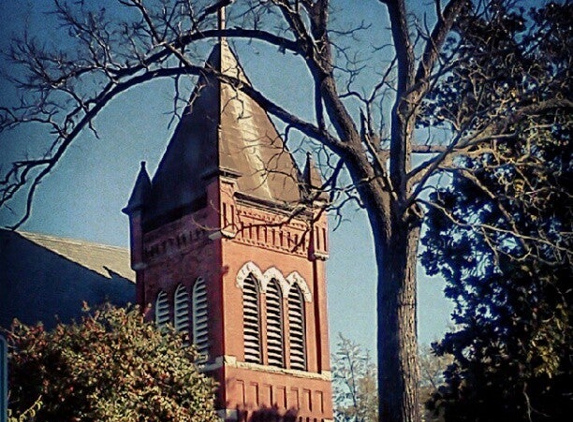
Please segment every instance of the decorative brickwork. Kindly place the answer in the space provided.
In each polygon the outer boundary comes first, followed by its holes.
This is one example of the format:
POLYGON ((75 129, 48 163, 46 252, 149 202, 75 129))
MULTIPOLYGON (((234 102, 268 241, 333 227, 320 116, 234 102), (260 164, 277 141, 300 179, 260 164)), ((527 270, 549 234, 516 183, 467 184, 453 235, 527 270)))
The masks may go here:
MULTIPOLYGON (((142 165, 134 191, 125 210, 130 218, 132 265, 137 277, 137 302, 144 307, 151 305, 149 315, 162 323, 166 320, 189 332, 190 341, 196 344, 204 355, 202 367, 219 381, 218 404, 222 420, 260 421, 270 414, 295 417, 299 421, 326 421, 332 419, 332 409, 326 305, 325 262, 328 252, 326 215, 320 212, 320 202, 305 200, 310 189, 301 176, 311 171, 300 172, 264 111, 249 98, 239 98, 250 111, 249 117, 233 115, 239 109, 230 88, 204 76, 199 80, 192 111, 184 115, 152 181, 142 165), (269 173, 265 160, 280 174, 269 173)), ((207 65, 224 72, 233 70, 249 83, 228 46, 223 41, 212 53, 207 65)))

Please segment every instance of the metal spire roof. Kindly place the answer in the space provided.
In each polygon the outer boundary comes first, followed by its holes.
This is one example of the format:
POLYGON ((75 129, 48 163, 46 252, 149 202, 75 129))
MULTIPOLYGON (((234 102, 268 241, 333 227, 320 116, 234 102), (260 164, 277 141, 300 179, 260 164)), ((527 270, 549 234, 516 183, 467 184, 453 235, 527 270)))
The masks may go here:
MULTIPOLYGON (((299 186, 299 172, 291 155, 267 114, 254 100, 228 83, 221 82, 212 74, 206 72, 199 79, 191 98, 152 180, 150 200, 146 209, 146 221, 169 221, 203 205, 209 178, 218 174, 223 174, 236 178, 239 192, 252 198, 282 204, 292 204, 301 200, 301 192, 299 186)), ((205 68, 237 79, 245 84, 250 84, 235 56, 224 38, 215 47, 207 60, 205 68)))
POLYGON ((123 210, 125 213, 129 214, 134 211, 143 207, 148 200, 151 188, 151 183, 150 178, 147 172, 144 161, 142 161, 140 171, 138 175, 131 195, 127 205, 123 210))
POLYGON ((307 152, 307 157, 305 166, 303 171, 302 178, 303 183, 306 189, 310 199, 315 200, 329 201, 329 197, 328 193, 322 190, 323 186, 323 181, 321 176, 313 160, 310 152, 307 152))

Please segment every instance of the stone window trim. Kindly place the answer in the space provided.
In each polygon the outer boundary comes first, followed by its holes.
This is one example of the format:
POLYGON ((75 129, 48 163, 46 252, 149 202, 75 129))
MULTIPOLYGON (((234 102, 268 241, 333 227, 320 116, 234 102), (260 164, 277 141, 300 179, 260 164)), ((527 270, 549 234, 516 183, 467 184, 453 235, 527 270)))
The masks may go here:
POLYGON ((269 284, 272 280, 276 280, 280 286, 282 295, 284 298, 288 297, 292 286, 297 285, 301 292, 305 302, 312 302, 312 296, 310 290, 306 281, 298 272, 294 271, 285 277, 275 266, 268 268, 264 273, 254 262, 250 261, 245 263, 238 272, 236 280, 236 286, 242 290, 243 288, 245 279, 251 275, 259 281, 258 286, 261 293, 266 293, 269 284))

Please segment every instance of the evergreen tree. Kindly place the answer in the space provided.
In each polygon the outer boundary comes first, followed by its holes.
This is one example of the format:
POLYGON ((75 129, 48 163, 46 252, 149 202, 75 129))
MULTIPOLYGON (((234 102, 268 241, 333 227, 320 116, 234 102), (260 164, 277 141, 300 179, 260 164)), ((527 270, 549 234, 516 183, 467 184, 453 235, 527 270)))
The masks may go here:
POLYGON ((458 330, 447 334, 435 347, 438 354, 453 354, 454 361, 445 374, 445 384, 429 404, 444 409, 446 421, 545 421, 566 419, 573 409, 573 340, 572 315, 573 293, 571 286, 573 271, 573 146, 571 140, 571 106, 554 108, 517 123, 504 118, 504 112, 513 105, 501 91, 514 90, 516 95, 527 96, 532 105, 558 98, 572 98, 571 75, 573 4, 550 4, 538 11, 531 11, 529 19, 520 18, 509 9, 501 6, 480 21, 460 23, 465 36, 468 61, 450 77, 450 85, 437 88, 449 97, 450 105, 444 102, 427 105, 439 120, 468 106, 490 113, 497 108, 500 124, 508 129, 506 139, 492 137, 490 150, 471 151, 459 161, 459 171, 452 172, 451 182, 430 196, 429 229, 423 239, 426 248, 422 258, 428 273, 444 275, 447 283, 445 294, 455 302, 454 320, 458 330))

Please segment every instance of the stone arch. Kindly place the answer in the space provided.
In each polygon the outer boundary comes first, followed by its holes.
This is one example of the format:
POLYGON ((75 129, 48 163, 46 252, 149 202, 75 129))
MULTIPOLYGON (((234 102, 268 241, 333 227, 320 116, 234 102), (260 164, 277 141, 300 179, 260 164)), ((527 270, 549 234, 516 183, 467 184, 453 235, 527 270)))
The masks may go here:
POLYGON ((261 270, 256 264, 251 261, 245 263, 238 272, 236 279, 236 286, 241 289, 243 289, 245 279, 250 275, 256 278, 259 291, 263 291, 263 284, 266 286, 265 278, 261 270))
POLYGON ((289 293, 288 292, 289 285, 281 271, 275 267, 269 267, 265 272, 263 276, 263 292, 267 292, 267 287, 270 281, 274 279, 278 282, 283 296, 289 293))
MULTIPOLYGON (((312 296, 310 290, 306 281, 298 272, 294 271, 286 277, 286 281, 288 282, 288 286, 289 290, 292 285, 297 284, 300 289, 303 295, 305 302, 312 302, 312 296)), ((286 293, 288 296, 288 291, 286 293)))
POLYGON ((236 286, 241 289, 243 289, 244 281, 250 275, 257 279, 258 288, 261 293, 265 293, 269 282, 273 279, 277 280, 281 288, 284 297, 287 297, 290 290, 291 286, 295 284, 299 286, 303 295, 305 302, 312 302, 312 297, 310 289, 306 281, 298 272, 294 271, 285 277, 279 269, 273 266, 269 268, 263 273, 259 267, 254 262, 250 261, 245 263, 238 272, 236 279, 236 286))

